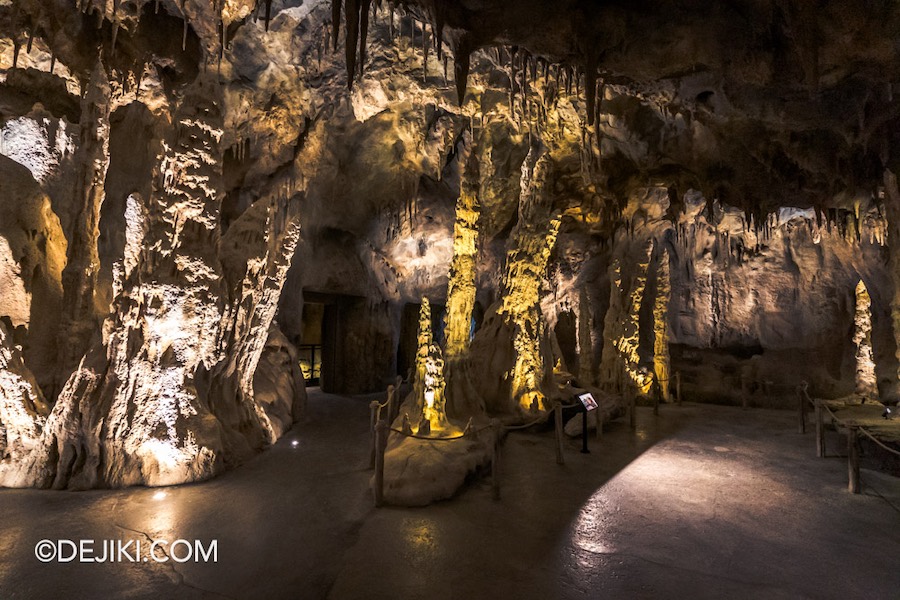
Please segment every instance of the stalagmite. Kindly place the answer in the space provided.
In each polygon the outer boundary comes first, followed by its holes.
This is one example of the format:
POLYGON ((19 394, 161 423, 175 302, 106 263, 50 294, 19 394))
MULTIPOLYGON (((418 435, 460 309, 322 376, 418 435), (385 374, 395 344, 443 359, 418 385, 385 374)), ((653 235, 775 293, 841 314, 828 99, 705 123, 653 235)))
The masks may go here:
POLYGON ((468 48, 461 45, 454 50, 454 76, 456 85, 458 104, 461 106, 464 102, 466 93, 468 77, 470 66, 470 56, 468 48))
POLYGON ((627 270, 634 273, 629 282, 625 280, 623 265, 617 257, 610 265, 610 307, 606 316, 604 336, 607 342, 604 346, 603 363, 606 378, 613 379, 620 370, 626 375, 625 385, 634 386, 643 393, 649 391, 652 378, 641 369, 639 347, 640 339, 640 315, 652 250, 652 240, 648 240, 642 249, 637 252, 636 262, 627 270))
POLYGON ((511 374, 510 400, 521 410, 548 409, 544 404, 543 382, 550 365, 546 364, 541 349, 545 326, 544 318, 540 308, 540 289, 543 275, 559 230, 560 216, 553 211, 551 192, 552 163, 548 151, 540 144, 531 147, 522 168, 522 172, 518 222, 511 236, 511 245, 506 258, 506 265, 502 284, 503 296, 498 314, 513 328, 513 342, 515 361, 511 374))
POLYGON ((417 408, 422 416, 418 431, 420 435, 428 435, 449 428, 449 423, 446 414, 444 371, 444 363, 439 346, 434 343, 432 331, 430 302, 423 297, 419 315, 416 362, 416 377, 414 385, 414 394, 417 408))
POLYGON ((478 197, 480 182, 477 150, 471 146, 464 152, 467 158, 460 182, 460 193, 457 203, 454 230, 453 251, 447 295, 445 337, 446 335, 445 353, 446 359, 450 361, 465 354, 469 344, 472 314, 476 295, 475 281, 478 246, 478 225, 480 214, 480 205, 478 197))
POLYGON ((861 279, 855 289, 855 309, 853 342, 855 346, 856 367, 855 388, 856 393, 867 398, 878 398, 878 393, 871 339, 872 326, 871 321, 871 299, 864 283, 861 279))
POLYGON ((669 401, 669 390, 670 368, 668 314, 669 310, 670 290, 669 255, 668 251, 664 247, 659 255, 656 276, 656 294, 653 313, 654 319, 654 372, 660 387, 661 396, 664 401, 669 401))
POLYGON ((593 385, 595 377, 593 371, 593 322, 589 297, 586 290, 582 289, 579 294, 577 321, 577 347, 579 367, 578 377, 580 385, 593 385))

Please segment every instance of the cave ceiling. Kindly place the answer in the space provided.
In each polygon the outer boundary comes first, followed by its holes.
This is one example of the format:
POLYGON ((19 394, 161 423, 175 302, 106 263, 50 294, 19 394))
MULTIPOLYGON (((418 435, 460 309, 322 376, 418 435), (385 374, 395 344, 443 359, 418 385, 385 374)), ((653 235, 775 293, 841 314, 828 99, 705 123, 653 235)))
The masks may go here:
MULTIPOLYGON (((327 2, 228 0, 2 0, 0 6, 3 60, 35 64, 39 55, 56 64, 53 76, 46 67, 10 69, 0 89, 0 102, 12 112, 36 98, 53 114, 76 120, 77 94, 100 56, 127 99, 148 75, 158 81, 157 104, 179 97, 200 72, 215 72, 224 90, 215 101, 226 103, 226 142, 234 145, 256 140, 249 152, 255 162, 225 174, 233 190, 280 176, 279 169, 310 154, 309 133, 326 124, 371 148, 333 158, 332 167, 355 161, 388 164, 391 147, 400 161, 428 164, 405 165, 440 180, 443 162, 463 123, 481 115, 493 96, 522 100, 522 117, 504 135, 520 142, 536 131, 542 135, 541 114, 560 112, 559 101, 567 89, 577 126, 560 135, 572 159, 559 179, 560 195, 621 200, 639 186, 670 186, 673 200, 692 188, 757 216, 781 206, 841 207, 877 194, 885 170, 900 161, 897 93, 900 74, 900 4, 887 1, 817 2, 794 0, 680 1, 400 0, 393 3, 350 0, 327 2), (420 102, 433 111, 422 119, 432 135, 445 114, 449 139, 439 159, 415 157, 379 140, 407 126, 402 108, 364 120, 369 129, 364 136, 341 103, 389 71, 400 78, 392 88, 406 88, 386 100, 421 112, 420 102), (405 22, 423 39, 411 40, 438 62, 449 58, 448 83, 437 74, 416 86, 412 67, 405 74, 397 66, 405 50, 383 42, 390 12, 393 36, 402 35, 405 22)), ((398 178, 368 181, 378 211, 398 178)), ((332 181, 321 194, 337 195, 351 184, 332 181)))

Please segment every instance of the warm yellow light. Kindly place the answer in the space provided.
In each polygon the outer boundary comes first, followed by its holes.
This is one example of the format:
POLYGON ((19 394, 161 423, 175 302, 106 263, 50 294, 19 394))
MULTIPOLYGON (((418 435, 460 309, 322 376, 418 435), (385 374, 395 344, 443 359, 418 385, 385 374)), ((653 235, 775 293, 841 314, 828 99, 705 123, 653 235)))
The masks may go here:
POLYGON ((654 306, 654 372, 660 387, 661 396, 664 401, 669 401, 669 387, 668 382, 670 375, 668 316, 670 293, 669 255, 667 249, 662 249, 659 256, 659 262, 657 270, 656 295, 654 306))
POLYGON ((872 326, 870 309, 871 305, 871 299, 864 282, 860 280, 855 291, 855 309, 853 342, 856 347, 856 393, 868 397, 877 397, 878 393, 871 339, 872 326))
POLYGON ((522 167, 522 176, 518 225, 513 232, 511 248, 508 252, 503 283, 504 295, 498 313, 513 330, 513 345, 515 353, 515 361, 511 374, 510 397, 521 410, 546 409, 541 388, 544 375, 544 358, 541 352, 541 340, 544 334, 545 324, 540 305, 540 291, 548 261, 558 235, 561 219, 547 204, 549 196, 545 188, 553 166, 548 153, 539 151, 536 155, 533 147, 522 167), (542 212, 549 217, 544 220, 540 216, 542 212))
POLYGON ((478 232, 478 222, 480 215, 480 207, 478 196, 480 178, 476 151, 470 148, 460 186, 460 193, 456 207, 456 219, 454 227, 453 254, 449 276, 445 333, 446 339, 444 355, 450 361, 464 354, 468 348, 472 314, 476 297, 475 277, 476 273, 478 232))

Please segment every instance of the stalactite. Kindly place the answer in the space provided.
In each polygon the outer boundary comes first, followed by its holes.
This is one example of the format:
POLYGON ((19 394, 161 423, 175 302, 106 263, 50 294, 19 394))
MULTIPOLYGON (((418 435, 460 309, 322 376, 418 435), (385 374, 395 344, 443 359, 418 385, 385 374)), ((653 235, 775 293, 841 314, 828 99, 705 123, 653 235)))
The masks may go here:
POLYGON ((468 48, 461 43, 454 51, 454 74, 456 85, 458 103, 460 106, 464 103, 470 66, 470 56, 468 48))
POLYGON ((595 104, 597 100, 597 79, 596 64, 589 60, 585 72, 586 111, 587 122, 588 126, 594 125, 596 119, 595 108, 595 104))
POLYGON ((348 81, 348 89, 352 89, 352 87, 356 72, 357 45, 359 34, 359 0, 346 0, 344 4, 345 8, 345 51, 346 69, 348 81))
POLYGON ((332 0, 332 33, 333 51, 337 51, 339 38, 342 4, 342 0, 332 0))
POLYGON ((268 32, 270 23, 271 16, 271 12, 272 0, 265 0, 265 17, 264 19, 265 31, 268 32))
POLYGON ((371 0, 360 0, 359 17, 359 76, 363 75, 367 53, 366 47, 368 32, 368 23, 369 9, 371 4, 371 0))
POLYGON ((428 60, 429 52, 428 35, 427 28, 423 25, 423 41, 422 45, 423 49, 423 83, 427 83, 428 60))

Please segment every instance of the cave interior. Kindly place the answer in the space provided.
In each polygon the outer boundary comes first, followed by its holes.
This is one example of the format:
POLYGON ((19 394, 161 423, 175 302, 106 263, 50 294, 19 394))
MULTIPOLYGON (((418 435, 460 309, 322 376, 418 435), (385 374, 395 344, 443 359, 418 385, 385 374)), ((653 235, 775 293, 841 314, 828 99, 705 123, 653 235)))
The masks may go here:
MULTIPOLYGON (((399 508, 453 503, 494 486, 500 449, 522 434, 571 457, 590 440, 595 454, 633 446, 630 436, 652 420, 685 419, 752 423, 752 436, 780 427, 796 430, 795 412, 829 411, 828 434, 858 453, 883 485, 900 491, 900 418, 900 261, 900 99, 900 5, 892 1, 714 0, 0 0, 0 487, 20 490, 93 490, 196 489, 278 458, 286 443, 302 449, 310 429, 356 423, 354 462, 377 464, 349 494, 399 508), (587 393, 594 402, 587 412, 577 400, 587 393)), ((880 578, 881 590, 900 587, 897 574, 880 578)), ((395 587, 396 597, 419 597, 413 588, 395 587)), ((662 588, 635 597, 667 597, 662 588)))

